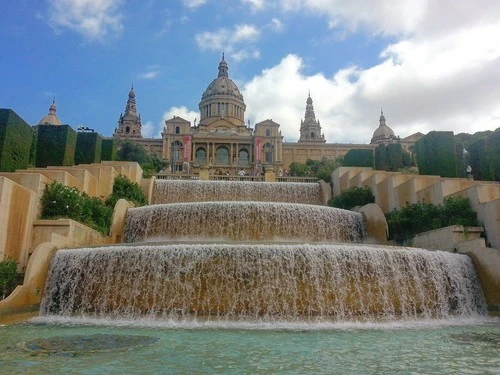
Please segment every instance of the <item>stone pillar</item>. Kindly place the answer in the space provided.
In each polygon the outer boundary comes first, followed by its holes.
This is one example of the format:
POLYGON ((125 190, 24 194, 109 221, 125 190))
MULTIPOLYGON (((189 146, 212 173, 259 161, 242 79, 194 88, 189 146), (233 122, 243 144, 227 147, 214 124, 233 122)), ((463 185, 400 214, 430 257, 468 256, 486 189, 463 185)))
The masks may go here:
POLYGON ((205 164, 200 167, 199 175, 199 179, 208 181, 209 179, 209 165, 205 164))
POLYGON ((276 182, 276 175, 274 169, 274 167, 269 165, 264 167, 265 169, 265 174, 264 179, 265 177, 265 182, 276 182))

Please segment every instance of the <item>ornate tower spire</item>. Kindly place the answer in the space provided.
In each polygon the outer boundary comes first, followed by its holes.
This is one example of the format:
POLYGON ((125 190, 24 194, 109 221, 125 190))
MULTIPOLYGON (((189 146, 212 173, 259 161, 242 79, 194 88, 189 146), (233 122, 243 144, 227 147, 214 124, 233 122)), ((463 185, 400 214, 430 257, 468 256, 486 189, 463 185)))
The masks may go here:
POLYGON ((219 63, 218 72, 218 77, 224 77, 228 78, 228 66, 224 58, 224 54, 223 52, 221 62, 219 63))
POLYGON ((141 131, 142 126, 141 121, 140 115, 137 114, 136 99, 133 83, 129 92, 124 114, 120 114, 118 122, 118 126, 115 130, 114 137, 136 138, 142 138, 141 131))
POLYGON ((301 120, 300 134, 300 138, 298 142, 316 142, 325 143, 326 141, 321 131, 321 128, 319 120, 316 120, 312 99, 309 91, 308 96, 306 103, 306 108, 305 113, 304 120, 301 120))

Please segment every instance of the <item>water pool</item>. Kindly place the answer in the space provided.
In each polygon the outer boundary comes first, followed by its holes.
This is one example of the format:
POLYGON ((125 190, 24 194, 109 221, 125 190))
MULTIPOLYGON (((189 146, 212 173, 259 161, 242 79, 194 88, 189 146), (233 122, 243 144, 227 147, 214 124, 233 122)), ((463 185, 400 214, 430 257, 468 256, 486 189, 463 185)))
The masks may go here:
POLYGON ((385 323, 342 323, 276 325, 231 323, 205 324, 178 324, 143 322, 139 326, 124 322, 94 321, 48 321, 38 318, 21 324, 0 327, 0 369, 2 374, 301 374, 500 374, 500 320, 486 318, 473 321, 452 321, 385 323))

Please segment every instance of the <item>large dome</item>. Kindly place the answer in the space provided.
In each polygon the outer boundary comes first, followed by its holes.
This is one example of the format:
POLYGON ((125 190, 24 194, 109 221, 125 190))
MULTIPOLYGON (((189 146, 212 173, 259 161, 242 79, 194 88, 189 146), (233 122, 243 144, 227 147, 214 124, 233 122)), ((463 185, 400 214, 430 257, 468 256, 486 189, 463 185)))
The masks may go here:
POLYGON ((228 66, 223 56, 218 69, 219 70, 218 77, 212 81, 204 92, 202 96, 202 100, 204 100, 214 96, 221 95, 234 97, 239 100, 243 101, 243 97, 235 83, 228 77, 228 66))
POLYGON ((243 101, 243 97, 235 83, 227 77, 218 77, 212 81, 204 92, 202 96, 202 101, 216 95, 233 96, 239 100, 243 101))

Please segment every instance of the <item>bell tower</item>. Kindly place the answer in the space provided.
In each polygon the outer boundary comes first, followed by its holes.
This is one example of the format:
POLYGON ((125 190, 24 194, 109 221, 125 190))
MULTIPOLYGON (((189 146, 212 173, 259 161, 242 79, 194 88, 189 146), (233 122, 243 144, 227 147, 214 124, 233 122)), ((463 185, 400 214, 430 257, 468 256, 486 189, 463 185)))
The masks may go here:
POLYGON ((300 138, 297 142, 306 142, 325 143, 326 141, 321 131, 320 121, 316 119, 313 105, 313 101, 309 92, 306 102, 306 109, 304 119, 305 120, 301 120, 300 133, 300 138))
POLYGON ((131 90, 128 95, 128 98, 125 109, 125 113, 120 114, 118 121, 118 125, 114 133, 114 137, 129 138, 142 138, 141 131, 142 126, 141 121, 141 117, 137 114, 136 101, 136 97, 134 89, 132 84, 131 90))

